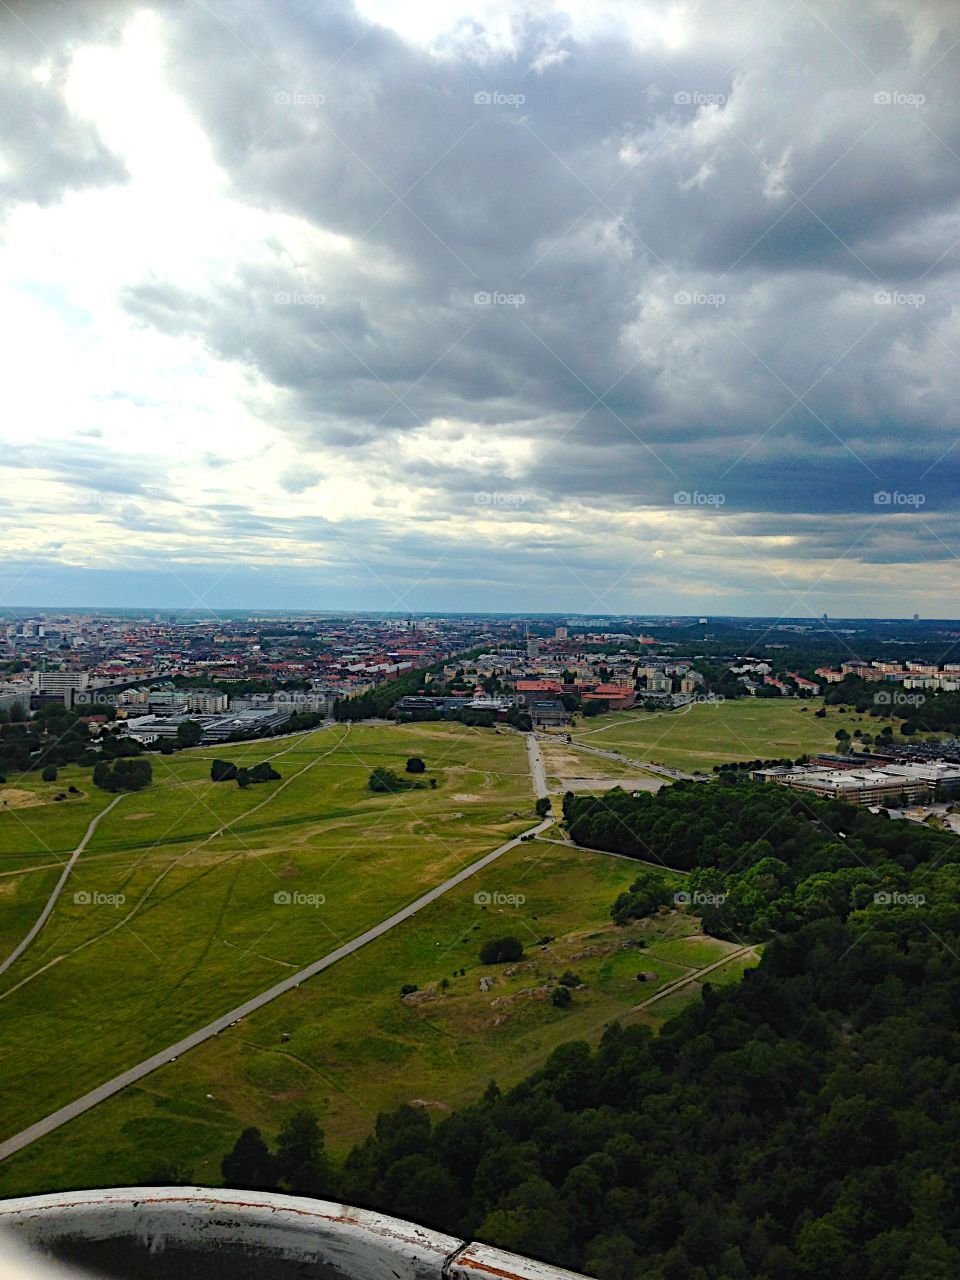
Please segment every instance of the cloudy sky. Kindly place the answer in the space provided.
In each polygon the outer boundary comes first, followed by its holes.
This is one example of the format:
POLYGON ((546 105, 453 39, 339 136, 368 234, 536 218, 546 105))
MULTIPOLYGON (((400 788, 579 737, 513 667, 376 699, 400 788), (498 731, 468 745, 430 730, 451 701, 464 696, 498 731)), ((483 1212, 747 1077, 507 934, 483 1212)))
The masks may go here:
POLYGON ((0 605, 252 607, 955 616, 960 548, 960 9, 924 0, 691 0, 534 0, 204 0, 139 4, 8 0, 0 29, 0 273, 4 406, 0 429, 0 605))

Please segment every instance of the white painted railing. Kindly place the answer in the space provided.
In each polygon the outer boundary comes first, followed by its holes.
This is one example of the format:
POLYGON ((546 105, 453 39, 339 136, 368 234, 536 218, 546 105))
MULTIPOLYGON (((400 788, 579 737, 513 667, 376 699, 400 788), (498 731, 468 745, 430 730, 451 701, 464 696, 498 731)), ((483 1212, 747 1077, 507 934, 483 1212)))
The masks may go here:
POLYGON ((0 1273, 21 1280, 82 1280, 93 1273, 123 1279, 127 1274, 164 1280, 220 1280, 221 1276, 279 1280, 307 1275, 316 1280, 584 1280, 570 1271, 433 1231, 402 1220, 331 1202, 267 1193, 191 1187, 135 1187, 72 1192, 0 1201, 0 1273))

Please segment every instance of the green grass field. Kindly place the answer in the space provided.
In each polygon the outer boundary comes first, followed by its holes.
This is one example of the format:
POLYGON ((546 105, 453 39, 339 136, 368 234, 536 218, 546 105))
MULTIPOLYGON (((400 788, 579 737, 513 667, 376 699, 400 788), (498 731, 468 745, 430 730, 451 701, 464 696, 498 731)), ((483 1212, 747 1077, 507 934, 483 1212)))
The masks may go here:
POLYGON ((858 728, 876 736, 887 723, 896 728, 900 722, 828 708, 826 716, 818 719, 813 713, 822 706, 822 699, 764 699, 744 698, 718 703, 694 703, 677 711, 647 713, 636 709, 581 721, 571 733, 575 742, 604 749, 612 749, 631 757, 689 771, 711 771, 713 765, 729 761, 789 757, 836 749, 835 731, 844 728, 853 736, 858 728))
MULTIPOLYGON (((154 757, 154 786, 124 798, 95 831, 46 927, 23 957, 0 980, 0 1134, 11 1134, 340 945, 531 823, 533 797, 522 737, 448 725, 333 727, 282 741, 154 757), (372 767, 383 764, 401 772, 409 755, 423 756, 438 788, 376 797, 365 786, 372 767), (283 780, 241 790, 233 783, 211 784, 208 774, 214 753, 246 764, 271 756, 283 780), (283 890, 325 896, 322 907, 278 905, 273 896, 283 890), (76 902, 78 891, 95 901, 76 902)), ((90 819, 113 798, 91 787, 89 771, 64 768, 56 784, 8 783, 50 802, 0 812, 0 946, 5 957, 30 926, 90 819), (51 798, 71 784, 83 794, 57 803, 51 798)))
MULTIPOLYGON (((674 910, 619 930, 609 922, 609 905, 637 874, 629 862, 537 840, 522 845, 382 938, 215 1038, 0 1165, 0 1193, 12 1195, 64 1188, 151 1181, 171 1163, 201 1184, 219 1182, 219 1161, 245 1124, 257 1124, 271 1139, 285 1115, 304 1104, 317 1110, 333 1153, 340 1155, 370 1131, 378 1110, 407 1102, 427 1107, 435 1118, 478 1096, 491 1078, 509 1086, 540 1065, 556 1045, 574 1038, 596 1039, 612 1019, 663 1022, 658 1005, 632 1015, 635 1004, 736 948, 699 935, 697 918, 674 910), (524 941, 527 955, 518 967, 479 965, 478 952, 483 939, 510 932, 524 941), (555 1009, 543 992, 568 968, 587 984, 567 1010, 555 1009), (479 891, 524 897, 524 902, 483 908, 473 897, 479 891), (421 988, 409 1002, 398 995, 404 982, 421 988), (481 993, 480 976, 494 975, 496 983, 481 993), (640 970, 655 975, 643 984, 636 980, 640 970)), ((700 993, 693 983, 662 1001, 673 1013, 700 993)), ((712 983, 730 980, 723 967, 710 976, 712 983)), ((737 978, 745 965, 730 961, 737 978)))

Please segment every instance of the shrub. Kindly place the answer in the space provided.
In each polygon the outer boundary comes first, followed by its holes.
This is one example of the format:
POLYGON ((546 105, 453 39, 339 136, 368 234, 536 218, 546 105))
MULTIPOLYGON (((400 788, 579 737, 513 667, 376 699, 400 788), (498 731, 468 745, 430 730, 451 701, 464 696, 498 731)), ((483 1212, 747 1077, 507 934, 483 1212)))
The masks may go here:
POLYGON ((368 786, 371 791, 378 793, 390 793, 422 787, 421 783, 399 775, 387 768, 379 766, 372 770, 368 780, 368 786))
POLYGON ((137 791, 149 785, 152 780, 152 767, 149 760, 141 758, 120 758, 112 764, 106 761, 98 762, 93 771, 93 783, 108 792, 137 791))
POLYGON ((52 765, 48 765, 42 770, 41 777, 43 781, 48 782, 57 781, 58 772, 56 766, 52 765))
POLYGON ((572 996, 568 986, 559 986, 552 992, 551 999, 551 1003, 558 1008, 567 1008, 572 1002, 572 996))
POLYGON ((231 762, 220 759, 214 759, 211 765, 210 774, 211 781, 216 782, 232 780, 236 779, 238 770, 236 765, 231 762))
POLYGON ((400 992, 401 997, 414 993, 418 990, 418 986, 416 984, 406 983, 401 986, 400 992))
POLYGON ((524 951, 522 942, 511 934, 501 938, 491 939, 484 943, 480 950, 480 962, 489 965, 519 961, 523 957, 524 951))
POLYGON ((419 757, 411 757, 407 759, 405 769, 407 773, 414 774, 421 774, 425 772, 426 767, 424 761, 419 757))

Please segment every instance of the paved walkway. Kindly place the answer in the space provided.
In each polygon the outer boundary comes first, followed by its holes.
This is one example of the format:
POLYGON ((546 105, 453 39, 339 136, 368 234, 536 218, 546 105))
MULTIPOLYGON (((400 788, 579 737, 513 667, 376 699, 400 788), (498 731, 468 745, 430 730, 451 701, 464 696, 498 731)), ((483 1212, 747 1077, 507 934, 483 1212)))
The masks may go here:
POLYGON ((519 844, 524 835, 537 835, 551 826, 554 819, 547 818, 526 832, 511 839, 435 887, 402 909, 352 940, 201 1028, 62 1107, 0 1144, 0 1161, 73 1119, 181 1054, 211 1038, 238 1019, 252 1013, 391 930, 519 844))

